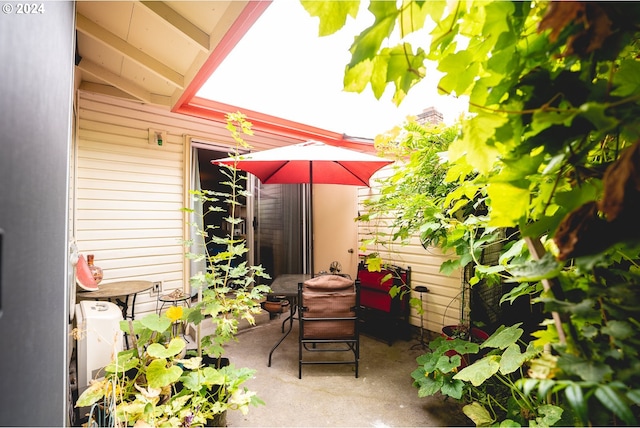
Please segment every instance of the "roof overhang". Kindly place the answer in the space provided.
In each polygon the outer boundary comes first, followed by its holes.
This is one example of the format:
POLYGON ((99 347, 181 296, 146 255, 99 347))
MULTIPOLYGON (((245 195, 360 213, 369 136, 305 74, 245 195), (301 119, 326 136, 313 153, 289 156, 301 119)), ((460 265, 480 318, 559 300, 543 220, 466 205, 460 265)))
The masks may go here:
POLYGON ((304 141, 311 139, 364 151, 373 151, 371 140, 354 138, 338 133, 203 98, 196 96, 199 90, 269 6, 273 0, 216 0, 212 1, 129 1, 122 2, 102 1, 76 1, 76 35, 77 39, 76 84, 79 89, 161 106, 173 112, 202 118, 217 122, 226 122, 226 113, 240 111, 245 114, 255 129, 304 141))

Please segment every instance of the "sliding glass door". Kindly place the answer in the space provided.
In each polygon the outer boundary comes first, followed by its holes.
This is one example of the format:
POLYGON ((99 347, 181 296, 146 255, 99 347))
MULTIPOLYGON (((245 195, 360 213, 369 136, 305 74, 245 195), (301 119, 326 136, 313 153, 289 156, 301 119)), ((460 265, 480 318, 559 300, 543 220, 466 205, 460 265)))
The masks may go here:
MULTIPOLYGON (((288 184, 284 185, 272 184, 262 185, 258 179, 249 174, 246 180, 250 195, 243 202, 243 206, 236 215, 244 219, 238 231, 246 240, 250 250, 245 259, 250 264, 263 266, 272 279, 283 273, 306 273, 310 257, 308 209, 308 185, 288 184)), ((220 183, 226 181, 226 177, 221 171, 219 166, 212 164, 211 160, 228 157, 223 148, 201 144, 193 144, 191 189, 225 191, 220 183)), ((207 214, 207 224, 200 226, 215 226, 209 230, 217 234, 227 233, 224 220, 225 212, 207 214)), ((204 271, 204 266, 192 266, 191 272, 204 271)), ((212 211, 206 206, 202 207, 205 212, 212 211)), ((214 253, 220 249, 207 248, 214 253)))
POLYGON ((272 279, 281 274, 290 273, 304 273, 309 257, 308 233, 306 233, 308 221, 305 217, 307 204, 306 197, 306 186, 294 184, 271 184, 263 185, 255 178, 253 192, 255 203, 255 208, 253 225, 255 233, 254 247, 257 252, 256 262, 264 267, 270 275, 272 279))

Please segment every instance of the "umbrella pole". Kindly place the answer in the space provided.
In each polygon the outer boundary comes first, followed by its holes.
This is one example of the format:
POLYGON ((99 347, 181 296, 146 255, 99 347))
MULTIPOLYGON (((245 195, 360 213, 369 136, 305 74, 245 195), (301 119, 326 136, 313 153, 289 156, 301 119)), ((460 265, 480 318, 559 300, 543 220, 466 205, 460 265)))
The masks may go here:
POLYGON ((310 197, 309 207, 310 211, 310 264, 310 273, 313 278, 314 274, 314 233, 313 210, 313 161, 309 162, 310 180, 310 187, 309 191, 310 197))

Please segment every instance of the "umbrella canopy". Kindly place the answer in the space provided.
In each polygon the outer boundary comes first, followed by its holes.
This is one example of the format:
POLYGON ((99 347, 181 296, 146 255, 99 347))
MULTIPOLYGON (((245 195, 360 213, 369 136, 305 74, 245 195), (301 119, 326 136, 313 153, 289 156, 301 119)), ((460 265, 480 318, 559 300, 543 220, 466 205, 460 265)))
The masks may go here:
POLYGON ((292 184, 297 183, 338 184, 364 186, 369 186, 369 179, 376 171, 393 162, 370 154, 354 151, 314 141, 307 142, 239 156, 239 159, 229 158, 211 161, 216 164, 235 165, 237 169, 249 172, 259 178, 263 184, 292 184))
MULTIPOLYGON (((303 143, 242 155, 237 158, 228 158, 212 160, 213 164, 233 166, 240 170, 248 172, 258 177, 263 184, 340 184, 344 185, 369 186, 370 177, 381 168, 394 162, 376 156, 325 144, 321 142, 311 140, 303 143)), ((310 224, 313 229, 313 205, 312 186, 310 186, 310 224)), ((313 238, 310 242, 310 271, 314 274, 313 251, 313 238)))

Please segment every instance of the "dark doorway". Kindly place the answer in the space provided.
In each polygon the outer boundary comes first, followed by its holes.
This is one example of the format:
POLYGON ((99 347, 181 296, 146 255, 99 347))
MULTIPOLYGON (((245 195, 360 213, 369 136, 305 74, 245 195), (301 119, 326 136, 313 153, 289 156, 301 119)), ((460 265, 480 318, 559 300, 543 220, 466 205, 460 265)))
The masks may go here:
MULTIPOLYGON (((245 219, 235 231, 246 239, 250 251, 246 259, 248 263, 263 266, 272 279, 281 274, 290 273, 303 273, 305 262, 309 256, 305 243, 309 238, 306 229, 305 215, 307 204, 308 191, 304 185, 289 184, 283 185, 273 184, 263 185, 253 176, 245 174, 250 196, 245 200, 241 200, 242 207, 236 212, 236 216, 245 219)), ((198 161, 201 189, 224 192, 230 189, 222 183, 228 180, 219 166, 212 164, 211 160, 228 157, 228 153, 219 150, 198 147, 198 161)), ((212 232, 222 237, 229 233, 224 219, 228 214, 227 210, 207 214, 207 225, 214 226, 212 232)), ((210 244, 207 249, 214 254, 222 249, 210 244)), ((205 213, 208 209, 210 204, 203 207, 205 213)), ((266 280, 267 286, 271 282, 266 280)))

